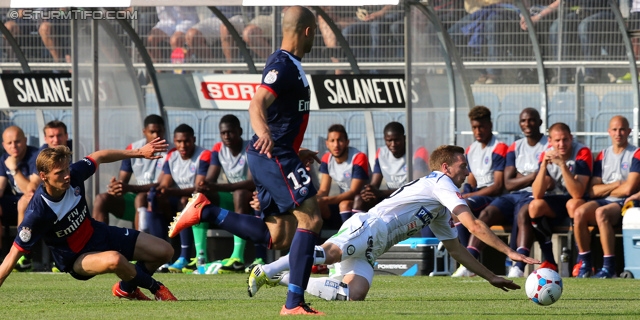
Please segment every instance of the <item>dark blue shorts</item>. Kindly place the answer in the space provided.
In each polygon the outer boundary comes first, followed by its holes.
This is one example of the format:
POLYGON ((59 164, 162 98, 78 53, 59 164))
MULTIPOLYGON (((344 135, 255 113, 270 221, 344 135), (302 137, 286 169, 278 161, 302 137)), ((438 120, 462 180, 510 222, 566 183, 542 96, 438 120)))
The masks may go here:
POLYGON ((247 151, 247 158, 250 170, 258 192, 258 197, 262 210, 265 215, 275 215, 284 214, 301 205, 303 201, 316 195, 317 191, 312 182, 310 174, 306 169, 295 152, 282 148, 274 147, 271 159, 248 148, 247 151))
POLYGON ((504 218, 506 223, 512 224, 514 219, 517 215, 520 210, 524 205, 528 205, 533 199, 530 192, 522 191, 524 192, 516 192, 503 195, 494 199, 490 204, 490 206, 494 206, 501 212, 504 218))
POLYGON ((474 196, 472 197, 466 198, 467 202, 467 203, 473 214, 477 217, 479 216, 480 212, 490 204, 496 197, 486 196, 474 196))
POLYGON ((0 221, 3 226, 17 226, 17 218, 18 214, 17 209, 17 203, 22 195, 14 195, 10 193, 5 193, 0 199, 0 205, 2 210, 2 214, 0 217, 0 221))
POLYGON ((548 204, 551 209, 551 211, 555 213, 555 217, 551 219, 551 225, 566 225, 569 218, 568 212, 566 208, 566 204, 572 197, 569 195, 545 195, 543 199, 548 204))
POLYGON ((625 199, 623 199, 615 201, 611 201, 604 199, 596 199, 591 201, 595 201, 600 206, 604 206, 612 203, 616 203, 622 208, 624 205, 625 199))
POLYGON ((103 223, 92 221, 94 232, 89 241, 80 252, 71 256, 56 254, 56 250, 52 250, 52 254, 58 268, 64 272, 68 272, 70 275, 79 280, 88 280, 94 276, 88 276, 80 275, 73 271, 73 266, 78 257, 83 254, 90 252, 95 252, 116 251, 123 255, 128 260, 133 260, 133 256, 137 239, 139 235, 139 231, 132 229, 110 226, 103 223))

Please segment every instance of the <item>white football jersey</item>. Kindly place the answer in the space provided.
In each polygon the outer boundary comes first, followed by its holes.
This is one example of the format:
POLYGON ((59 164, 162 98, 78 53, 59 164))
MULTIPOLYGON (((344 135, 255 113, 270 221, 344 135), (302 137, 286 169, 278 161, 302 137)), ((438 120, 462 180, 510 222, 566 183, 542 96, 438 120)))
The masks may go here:
MULTIPOLYGON (((523 138, 516 141, 510 146, 507 152, 506 162, 506 166, 514 166, 518 172, 524 176, 537 173, 539 166, 539 161, 541 154, 548 148, 548 138, 543 135, 539 142, 533 146, 530 146, 527 141, 527 138, 523 138)), ((526 187, 515 192, 527 191, 525 192, 532 192, 531 186, 526 187)))
MULTIPOLYGON (((138 185, 144 185, 156 183, 158 182, 158 178, 162 172, 162 168, 166 157, 167 152, 159 153, 162 157, 158 159, 132 158, 130 160, 131 169, 138 185)), ((146 139, 141 139, 130 144, 127 148, 127 150, 132 150, 141 148, 148 143, 146 139)))
POLYGON ((425 226, 429 226, 438 239, 443 240, 453 239, 458 236, 451 215, 454 208, 461 205, 467 206, 458 189, 450 178, 443 173, 435 170, 429 175, 413 181, 401 187, 389 197, 385 199, 369 211, 368 213, 379 217, 386 225, 388 235, 384 252, 399 242, 412 236, 425 226))
POLYGON ((211 165, 220 166, 223 170, 229 183, 238 183, 247 180, 249 168, 247 160, 246 148, 250 141, 243 141, 241 152, 238 155, 234 156, 232 151, 221 142, 216 143, 212 149, 211 160, 211 165))

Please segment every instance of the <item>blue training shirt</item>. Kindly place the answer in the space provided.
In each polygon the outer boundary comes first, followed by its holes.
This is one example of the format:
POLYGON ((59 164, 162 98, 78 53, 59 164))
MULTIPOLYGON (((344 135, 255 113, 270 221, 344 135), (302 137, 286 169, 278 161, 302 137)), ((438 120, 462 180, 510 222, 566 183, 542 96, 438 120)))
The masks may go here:
MULTIPOLYGON (((267 60, 262 76, 261 87, 270 91, 277 98, 267 109, 267 121, 275 146, 291 148, 297 153, 302 143, 304 134, 307 126, 309 113, 310 89, 308 81, 301 65, 301 59, 284 50, 280 49, 273 53, 267 60)), ((249 146, 250 150, 256 151, 252 146, 258 138, 255 134, 249 146)))

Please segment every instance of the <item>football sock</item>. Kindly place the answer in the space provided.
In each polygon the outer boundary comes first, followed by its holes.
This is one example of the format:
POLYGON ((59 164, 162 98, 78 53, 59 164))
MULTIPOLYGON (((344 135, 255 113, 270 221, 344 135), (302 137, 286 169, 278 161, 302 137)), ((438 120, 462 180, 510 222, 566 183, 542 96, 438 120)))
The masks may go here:
POLYGON ((548 242, 540 243, 540 245, 541 251, 543 255, 544 259, 550 263, 558 265, 556 264, 555 258, 553 254, 552 241, 546 241, 548 242))
POLYGON ((592 260, 591 251, 586 251, 588 252, 580 252, 578 255, 578 261, 582 261, 582 264, 581 269, 583 269, 590 270, 592 267, 592 260))
MULTIPOLYGON (((516 249, 517 253, 527 256, 529 256, 530 252, 530 249, 522 247, 520 247, 516 249)), ((515 265, 517 267, 522 271, 524 271, 526 265, 525 262, 519 261, 517 261, 515 265)))
POLYGON ((609 272, 614 273, 615 273, 615 255, 605 255, 603 258, 603 267, 607 269, 609 272))
MULTIPOLYGON (((269 279, 278 273, 290 269, 290 255, 286 255, 273 262, 268 264, 263 265, 263 270, 269 279)), ((320 246, 316 245, 314 250, 314 254, 313 265, 320 264, 324 264, 326 257, 324 249, 320 246)))
POLYGON ((209 227, 209 223, 205 222, 202 222, 198 224, 193 226, 192 225, 192 229, 194 237, 194 244, 197 255, 198 253, 198 258, 204 258, 204 262, 208 262, 207 253, 207 234, 209 227))
POLYGON ((342 220, 342 222, 344 222, 350 218, 352 214, 352 211, 343 211, 339 213, 342 220))
POLYGON ((124 291, 130 293, 134 291, 138 287, 149 289, 153 293, 159 289, 159 285, 157 281, 153 279, 148 270, 144 267, 143 263, 135 263, 136 275, 131 280, 127 281, 120 281, 120 288, 124 291))
POLYGON ((479 259, 480 253, 478 249, 474 247, 468 246, 467 245, 467 250, 476 260, 479 259))
POLYGON ((461 244, 466 247, 468 245, 470 234, 466 227, 461 223, 456 223, 455 225, 458 232, 458 236, 461 244))
POLYGON ((138 209, 137 207, 138 217, 138 227, 139 231, 146 232, 148 233, 148 228, 147 211, 145 207, 139 207, 138 209))
POLYGON ((181 252, 180 257, 184 257, 187 261, 190 256, 191 247, 193 246, 194 238, 192 228, 186 228, 180 232, 181 248, 181 252))
POLYGON ((256 244, 260 244, 269 248, 271 244, 271 235, 266 225, 263 220, 255 216, 244 214, 240 214, 233 212, 211 205, 202 208, 201 221, 212 223, 227 231, 244 239, 253 241, 256 244))
POLYGON ((166 239, 167 235, 167 226, 163 217, 161 213, 155 213, 147 211, 146 213, 147 221, 147 225, 148 233, 161 239, 166 239))
POLYGON ((234 236, 234 248, 232 253, 231 258, 235 258, 240 259, 241 262, 244 262, 244 253, 246 244, 246 240, 243 239, 237 236, 234 236))
POLYGON ((305 302, 304 297, 304 290, 306 289, 314 260, 314 249, 318 236, 315 232, 308 230, 298 228, 295 233, 291 244, 289 264, 290 262, 290 282, 288 286, 287 298, 285 306, 288 310, 298 307, 300 304, 305 302))

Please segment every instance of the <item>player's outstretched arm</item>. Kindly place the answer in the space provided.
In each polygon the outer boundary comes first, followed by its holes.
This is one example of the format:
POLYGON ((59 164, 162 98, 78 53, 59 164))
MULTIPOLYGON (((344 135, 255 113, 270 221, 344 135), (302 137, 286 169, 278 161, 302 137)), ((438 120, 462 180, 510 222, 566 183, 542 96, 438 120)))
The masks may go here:
POLYGON ((489 281, 492 285, 505 291, 520 289, 520 286, 514 283, 513 281, 497 276, 483 265, 468 252, 465 247, 462 246, 457 238, 446 240, 441 241, 454 259, 479 276, 489 281))
POLYGON ((12 246, 10 251, 3 261, 0 267, 0 288, 8 276, 9 276, 18 260, 22 257, 23 253, 18 250, 15 246, 12 246))
POLYGON ((466 205, 460 205, 455 208, 453 213, 459 220, 469 231, 471 233, 486 244, 505 254, 514 261, 522 261, 528 264, 533 264, 540 263, 540 261, 515 252, 494 234, 486 224, 474 216, 466 205))
POLYGON ((159 153, 167 151, 168 145, 165 140, 161 140, 160 138, 156 138, 139 149, 127 150, 99 150, 89 155, 96 163, 98 165, 102 163, 108 163, 118 161, 129 158, 159 159, 163 157, 159 153))

